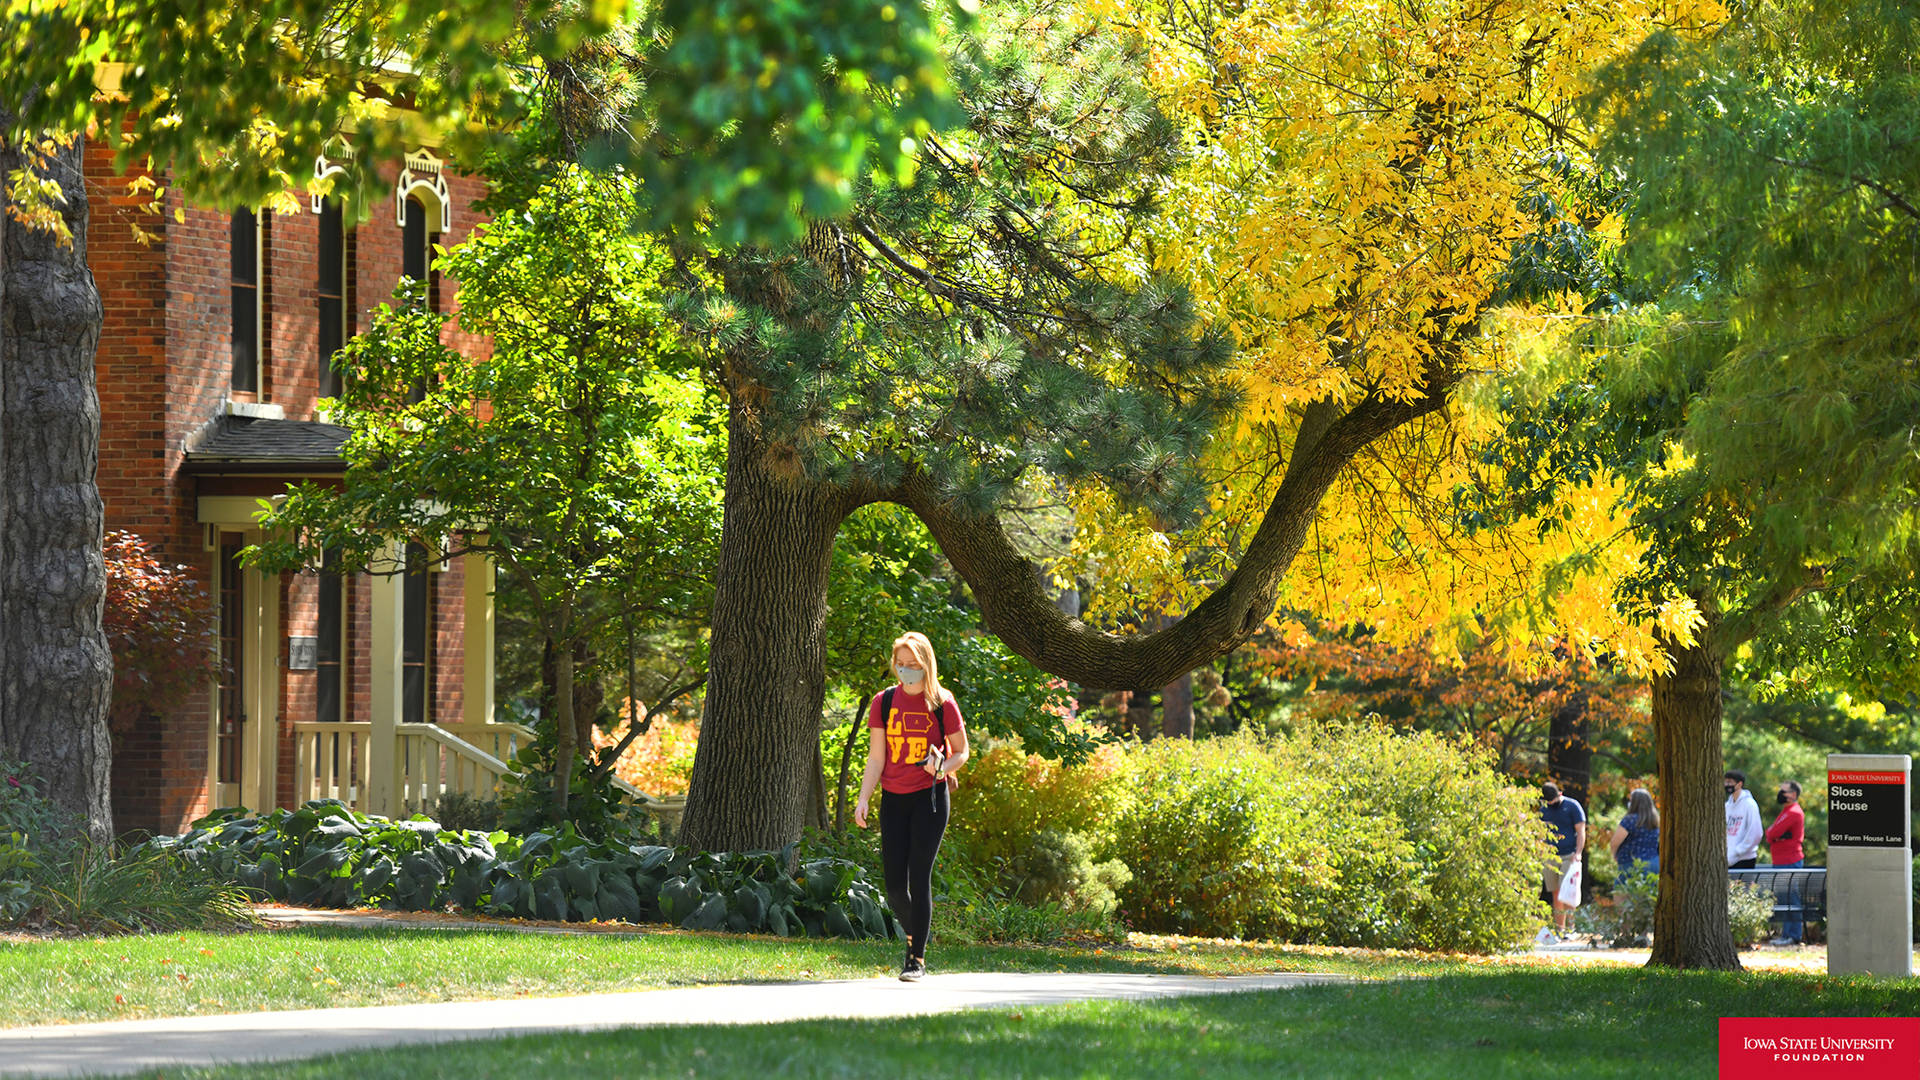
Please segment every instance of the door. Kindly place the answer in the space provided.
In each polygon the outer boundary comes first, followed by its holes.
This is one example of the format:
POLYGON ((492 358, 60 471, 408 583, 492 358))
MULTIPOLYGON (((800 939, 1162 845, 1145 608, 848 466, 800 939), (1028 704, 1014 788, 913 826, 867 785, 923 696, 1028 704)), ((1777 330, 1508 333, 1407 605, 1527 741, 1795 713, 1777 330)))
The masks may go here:
POLYGON ((221 533, 217 564, 219 656, 214 724, 214 778, 213 805, 220 808, 242 804, 242 778, 246 756, 247 721, 244 690, 248 658, 245 650, 247 613, 243 570, 238 556, 245 543, 238 533, 221 533))

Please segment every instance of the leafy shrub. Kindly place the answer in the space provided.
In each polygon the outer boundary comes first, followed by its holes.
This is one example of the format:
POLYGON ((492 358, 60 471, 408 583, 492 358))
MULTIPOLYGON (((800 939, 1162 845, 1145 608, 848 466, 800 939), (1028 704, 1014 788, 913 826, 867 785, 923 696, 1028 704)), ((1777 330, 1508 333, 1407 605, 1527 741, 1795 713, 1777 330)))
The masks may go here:
POLYGON ((144 845, 131 848, 89 843, 78 846, 67 859, 42 867, 34 876, 34 896, 38 922, 70 931, 121 933, 231 928, 255 922, 244 891, 170 852, 144 845))
POLYGON ((122 932, 224 927, 253 921, 242 892, 234 886, 161 851, 88 842, 81 835, 74 818, 40 793, 31 772, 19 763, 0 761, 0 923, 43 925, 70 930, 122 932))
MULTIPOLYGON (((1659 892, 1658 875, 1645 873, 1621 875, 1616 881, 1612 905, 1583 908, 1580 915, 1582 928, 1606 940, 1614 947, 1628 947, 1643 943, 1640 939, 1650 937, 1653 929, 1653 918, 1659 892)), ((1770 888, 1742 881, 1730 881, 1727 904, 1729 925, 1736 947, 1745 948, 1769 933, 1775 898, 1770 888)))
POLYGON ((417 911, 452 906, 499 916, 581 921, 600 919, 674 923, 685 928, 853 938, 899 936, 899 928, 860 865, 832 857, 797 861, 794 847, 778 852, 692 853, 668 847, 589 839, 572 825, 522 836, 448 830, 420 815, 404 822, 362 815, 331 799, 255 817, 233 812, 201 819, 187 835, 153 842, 275 899, 324 907, 379 906, 417 911))
POLYGON ((147 541, 131 532, 106 532, 103 545, 106 591, 102 622, 112 657, 115 678, 110 716, 115 732, 124 732, 143 715, 168 712, 216 675, 217 627, 213 602, 191 567, 161 562, 147 541))
POLYGON ((1747 948, 1768 933, 1774 905, 1774 895, 1770 888, 1743 881, 1730 881, 1728 895, 1728 919, 1736 947, 1747 948))
MULTIPOLYGON (((1616 874, 1611 893, 1612 905, 1596 904, 1581 908, 1577 916, 1582 929, 1607 941, 1610 946, 1618 948, 1631 947, 1641 943, 1641 939, 1651 935, 1658 892, 1658 875, 1643 873, 1616 874)), ((1600 865, 1599 860, 1592 860, 1593 865, 1600 865)))
MULTIPOLYGON (((687 792, 699 731, 698 719, 680 720, 663 713, 655 717, 647 733, 636 739, 620 757, 614 769, 615 774, 639 790, 653 796, 683 794, 687 792)), ((619 743, 620 735, 595 727, 593 737, 595 750, 603 752, 619 743)))
POLYGON ((1070 940, 1112 942, 1125 942, 1126 927, 1113 912, 1089 908, 1071 909, 1057 901, 1029 903, 1002 895, 993 876, 977 871, 969 864, 959 860, 943 873, 936 863, 933 939, 968 944, 1055 944, 1070 940))
POLYGON ((0 923, 12 923, 22 921, 34 910, 35 904, 32 877, 39 866, 39 862, 25 844, 21 833, 0 834, 0 923))
POLYGON ((1274 742, 1249 734, 1204 741, 1164 740, 1130 751, 1126 758, 1133 799, 1119 816, 1111 849, 1135 874, 1121 893, 1123 914, 1137 928, 1183 933, 1267 937, 1324 944, 1486 951, 1512 946, 1538 925, 1537 889, 1545 835, 1527 792, 1510 786, 1479 750, 1431 733, 1400 735, 1371 724, 1329 728, 1274 742))
POLYGON ((1028 849, 1008 860, 1001 874, 1007 896, 1029 906, 1055 902, 1070 911, 1089 911, 1108 916, 1118 909, 1118 891, 1133 879, 1129 869, 1122 860, 1112 859, 1097 863, 1093 860, 1089 843, 1081 834, 1045 829, 1036 835, 1028 849))
POLYGON ((498 828, 501 814, 499 799, 484 799, 461 792, 448 792, 443 794, 434 806, 432 817, 440 823, 444 830, 491 832, 498 828))
POLYGON ((1078 765, 1066 765, 1026 751, 1017 740, 995 741, 976 746, 954 796, 948 836, 960 844, 965 856, 977 869, 993 869, 1031 849, 1040 832, 1073 833, 1085 837, 1096 851, 1111 846, 1115 821, 1131 797, 1124 774, 1124 749, 1116 743, 1100 746, 1078 765))
MULTIPOLYGON (((870 828, 864 829, 849 827, 843 835, 809 826, 804 828, 799 850, 801 859, 833 858, 852 862, 861 867, 871 881, 884 882, 884 871, 876 813, 869 818, 870 828)), ((935 881, 938 888, 942 871, 954 863, 955 853, 950 829, 948 840, 943 845, 935 867, 935 881)))
POLYGON ((1538 887, 1546 830, 1538 818, 1535 792, 1514 786, 1483 749, 1437 733, 1398 733, 1376 723, 1315 729, 1279 745, 1292 784, 1306 777, 1324 778, 1337 820, 1332 823, 1339 877, 1336 890, 1316 892, 1313 913, 1326 940, 1356 945, 1489 952, 1523 941, 1539 923, 1538 887))
MULTIPOLYGON (((569 793, 567 823, 582 835, 597 841, 631 843, 648 836, 649 817, 640 806, 615 784, 614 769, 602 769, 601 753, 609 753, 611 748, 603 748, 576 762, 569 793)), ((550 828, 556 739, 552 720, 540 720, 534 724, 535 738, 518 748, 509 763, 517 774, 507 779, 499 805, 499 827, 512 834, 530 834, 550 828)))
POLYGON ((73 816, 41 793, 38 780, 30 768, 22 763, 0 758, 0 841, 10 840, 18 846, 43 848, 58 842, 61 838, 78 832, 78 823, 73 816))
POLYGON ((1133 879, 1122 892, 1122 908, 1131 924, 1142 929, 1216 936, 1307 938, 1310 927, 1304 924, 1306 893, 1331 879, 1330 846, 1298 808, 1316 806, 1320 801, 1289 790, 1270 747, 1250 735, 1203 741, 1164 740, 1131 750, 1127 758, 1134 797, 1116 820, 1112 851, 1134 870, 1133 879))

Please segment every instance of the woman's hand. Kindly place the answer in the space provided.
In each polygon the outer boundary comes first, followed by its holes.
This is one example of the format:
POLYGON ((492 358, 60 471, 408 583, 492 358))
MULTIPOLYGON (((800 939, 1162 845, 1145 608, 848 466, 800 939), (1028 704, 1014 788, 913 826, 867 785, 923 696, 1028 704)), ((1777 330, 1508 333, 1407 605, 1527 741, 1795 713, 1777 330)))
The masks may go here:
POLYGON ((940 769, 945 760, 946 754, 936 745, 930 745, 922 767, 929 775, 938 778, 940 774, 940 769))
POLYGON ((854 812, 854 820, 857 826, 864 829, 867 825, 867 821, 869 806, 869 796, 865 792, 858 796, 854 812))

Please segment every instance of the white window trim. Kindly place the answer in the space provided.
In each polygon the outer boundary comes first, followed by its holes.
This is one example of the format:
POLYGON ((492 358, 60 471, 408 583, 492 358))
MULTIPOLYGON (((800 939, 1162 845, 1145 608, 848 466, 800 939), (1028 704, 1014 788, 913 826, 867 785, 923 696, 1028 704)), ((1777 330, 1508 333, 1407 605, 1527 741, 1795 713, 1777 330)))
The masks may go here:
POLYGON ((324 151, 316 157, 311 181, 309 187, 312 192, 310 206, 313 214, 322 214, 325 198, 334 197, 326 183, 334 178, 348 175, 347 165, 357 161, 357 153, 349 144, 331 140, 324 151))
POLYGON ((423 148, 404 155, 402 168, 396 181, 395 194, 396 226, 404 228, 406 220, 406 201, 411 196, 422 196, 423 206, 430 198, 433 204, 426 209, 438 208, 440 221, 439 233, 452 231, 452 204, 449 187, 444 175, 444 162, 423 148))

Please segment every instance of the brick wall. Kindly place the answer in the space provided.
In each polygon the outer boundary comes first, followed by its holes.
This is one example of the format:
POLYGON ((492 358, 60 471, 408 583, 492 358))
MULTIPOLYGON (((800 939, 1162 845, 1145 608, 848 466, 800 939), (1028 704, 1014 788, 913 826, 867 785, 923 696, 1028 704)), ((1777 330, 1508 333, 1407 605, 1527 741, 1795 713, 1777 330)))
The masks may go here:
POLYGON ((268 300, 265 321, 266 389, 269 401, 282 407, 288 420, 312 420, 318 393, 319 367, 318 271, 319 215, 312 213, 305 199, 296 214, 267 214, 267 244, 263 277, 268 300))
MULTIPOLYGON (((107 312, 96 368, 103 413, 99 479, 109 528, 133 530, 149 540, 167 561, 190 566, 211 594, 213 560, 197 522, 196 482, 180 472, 186 448, 221 414, 226 400, 256 397, 231 391, 229 213, 186 204, 182 221, 172 219, 181 195, 169 192, 160 215, 142 214, 104 146, 90 145, 86 162, 94 218, 88 257, 107 312), (164 241, 154 247, 138 244, 130 226, 135 223, 164 241)), ((303 204, 300 214, 265 213, 262 278, 263 378, 258 398, 282 406, 288 419, 313 420, 319 379, 317 273, 319 217, 303 204)), ((116 743, 113 790, 116 819, 123 828, 176 833, 209 808, 210 700, 204 691, 173 712, 141 726, 116 743)), ((367 327, 372 307, 389 300, 401 268, 401 236, 389 187, 352 231, 347 250, 348 299, 356 330, 367 327)), ((285 575, 280 579, 282 622, 275 635, 280 681, 279 800, 290 799, 293 752, 290 723, 313 716, 316 679, 312 673, 286 671, 285 640, 289 634, 311 634, 317 616, 315 582, 310 576, 285 575)), ((435 666, 433 714, 437 720, 459 719, 462 707, 462 578, 458 567, 434 575, 431 615, 435 666)), ((370 628, 366 576, 356 574, 347 587, 345 719, 370 720, 370 696, 365 661, 370 628)), ((484 218, 469 207, 485 188, 477 179, 449 174, 454 227, 436 240, 447 246, 461 241, 484 218)), ((484 355, 488 343, 448 327, 447 341, 471 355, 484 355)), ((265 480, 206 482, 210 492, 250 493, 265 480)), ((440 281, 436 301, 444 312, 454 310, 454 282, 440 281)))

